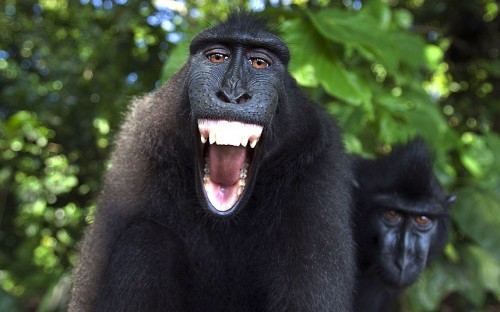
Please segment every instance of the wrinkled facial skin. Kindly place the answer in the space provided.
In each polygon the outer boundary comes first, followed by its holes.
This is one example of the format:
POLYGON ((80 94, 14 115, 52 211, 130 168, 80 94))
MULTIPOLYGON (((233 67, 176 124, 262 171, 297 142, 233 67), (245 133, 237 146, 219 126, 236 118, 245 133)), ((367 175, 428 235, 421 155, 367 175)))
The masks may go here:
POLYGON ((380 251, 379 254, 379 266, 383 272, 379 275, 390 284, 399 287, 404 287, 408 286, 416 281, 419 275, 425 269, 428 259, 429 251, 438 231, 437 221, 433 218, 422 215, 415 215, 391 210, 387 210, 380 213, 377 217, 376 227, 380 251))
POLYGON ((201 45, 192 57, 189 83, 189 97, 193 115, 197 118, 232 120, 265 126, 269 124, 276 110, 283 85, 282 79, 286 69, 277 56, 270 50, 251 46, 224 44, 214 42, 201 45))
POLYGON ((277 110, 278 104, 283 101, 284 85, 289 57, 289 52, 284 43, 272 34, 252 31, 235 27, 219 27, 202 33, 193 39, 190 48, 191 55, 188 82, 188 91, 193 127, 193 136, 198 154, 196 165, 196 184, 200 202, 204 208, 216 216, 223 217, 231 216, 244 207, 251 193, 258 171, 261 155, 259 151, 264 143, 256 143, 265 141, 266 128, 270 125, 277 110))

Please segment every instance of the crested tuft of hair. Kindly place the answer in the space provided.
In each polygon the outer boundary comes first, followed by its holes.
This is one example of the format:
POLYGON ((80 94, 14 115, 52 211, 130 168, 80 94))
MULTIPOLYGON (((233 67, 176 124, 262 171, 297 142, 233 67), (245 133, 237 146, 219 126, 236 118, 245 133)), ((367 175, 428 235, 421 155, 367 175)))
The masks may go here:
POLYGON ((374 160, 363 160, 357 164, 357 169, 358 175, 363 175, 364 178, 358 177, 358 181, 364 184, 362 187, 374 188, 371 191, 383 193, 390 191, 398 194, 410 200, 418 200, 425 196, 431 196, 435 198, 442 197, 441 187, 434 175, 431 156, 428 148, 426 144, 422 139, 418 138, 405 145, 396 146, 388 156, 374 160))

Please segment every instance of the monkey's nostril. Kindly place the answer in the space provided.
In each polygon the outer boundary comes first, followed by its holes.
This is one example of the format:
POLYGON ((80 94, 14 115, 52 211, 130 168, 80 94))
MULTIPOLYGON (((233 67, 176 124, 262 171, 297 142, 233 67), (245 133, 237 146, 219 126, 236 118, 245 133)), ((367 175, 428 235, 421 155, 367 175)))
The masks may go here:
POLYGON ((251 99, 251 96, 246 93, 244 93, 244 94, 240 96, 236 99, 236 103, 239 104, 243 104, 247 102, 251 99))
POLYGON ((216 94, 217 97, 222 101, 226 103, 231 103, 231 101, 228 96, 227 96, 225 92, 221 91, 218 91, 216 94))
POLYGON ((244 93, 238 96, 233 96, 223 91, 219 91, 215 94, 220 100, 226 103, 243 104, 247 102, 251 99, 251 97, 248 93, 244 93))

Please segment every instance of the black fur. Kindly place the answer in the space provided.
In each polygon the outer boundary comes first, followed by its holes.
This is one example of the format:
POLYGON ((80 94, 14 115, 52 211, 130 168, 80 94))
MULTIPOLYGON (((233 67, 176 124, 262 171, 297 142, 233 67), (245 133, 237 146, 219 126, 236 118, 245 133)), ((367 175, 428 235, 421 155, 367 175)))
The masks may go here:
MULTIPOLYGON (((135 101, 118 138, 93 223, 86 234, 75 274, 70 311, 333 311, 350 311, 354 278, 354 251, 350 222, 350 171, 337 128, 324 111, 303 97, 286 69, 289 56, 285 44, 264 28, 259 20, 249 14, 237 14, 220 26, 202 33, 193 41, 191 59, 167 84, 151 94, 135 101), (211 117, 258 123, 265 127, 253 161, 252 185, 245 189, 244 198, 238 202, 238 208, 223 214, 214 210, 204 196, 200 181, 200 136, 195 124, 197 118, 207 112, 192 94, 198 70, 207 70, 206 59, 197 54, 208 44, 221 43, 228 49, 241 49, 261 47, 272 54, 274 63, 269 68, 279 75, 279 85, 261 87, 270 99, 262 105, 276 106, 261 114, 229 114, 212 93, 205 97, 215 108, 211 117)), ((260 90, 247 87, 252 99, 238 106, 253 106, 260 90)), ((252 76, 257 84, 264 75, 260 72, 252 76)), ((233 103, 226 103, 227 110, 238 109, 233 103)), ((219 84, 222 78, 216 77, 212 83, 219 84)))
POLYGON ((405 146, 396 148, 389 156, 374 160, 356 158, 355 165, 356 186, 354 196, 356 202, 355 213, 355 238, 358 245, 358 263, 359 273, 355 305, 355 310, 360 312, 391 311, 395 308, 398 297, 405 288, 415 282, 430 260, 439 254, 447 241, 448 230, 450 222, 449 211, 453 197, 447 197, 434 175, 428 150, 424 142, 418 139, 405 146), (422 216, 429 217, 431 221, 427 224, 420 225, 415 221, 422 216))

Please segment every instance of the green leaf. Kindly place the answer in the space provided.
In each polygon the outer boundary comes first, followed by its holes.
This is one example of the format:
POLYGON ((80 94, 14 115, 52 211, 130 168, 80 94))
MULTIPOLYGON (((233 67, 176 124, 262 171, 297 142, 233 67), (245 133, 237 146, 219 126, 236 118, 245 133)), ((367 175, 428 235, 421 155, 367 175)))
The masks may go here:
POLYGON ((408 32, 391 29, 386 26, 384 21, 391 14, 387 12, 386 5, 382 5, 381 9, 362 10, 356 13, 348 12, 335 9, 323 10, 315 14, 310 14, 311 21, 318 30, 321 35, 333 42, 339 43, 347 48, 355 48, 367 61, 381 63, 388 69, 388 73, 395 79, 398 84, 401 83, 402 77, 401 69, 403 65, 412 70, 416 70, 423 65, 425 41, 417 35, 408 32), (375 14, 375 18, 370 14, 375 14))
POLYGON ((477 277, 480 284, 486 289, 492 292, 499 297, 500 293, 500 262, 495 259, 483 249, 478 246, 471 245, 468 249, 468 251, 473 262, 471 265, 475 270, 475 274, 477 277))
POLYGON ((295 71, 294 69, 293 74, 298 83, 304 87, 315 88, 319 86, 319 82, 317 77, 316 74, 314 66, 311 64, 305 64, 305 65, 298 67, 295 71))
POLYGON ((67 310, 64 308, 68 305, 70 291, 71 287, 71 280, 69 274, 64 274, 60 279, 51 286, 43 297, 38 308, 37 312, 61 312, 67 310))
POLYGON ((409 110, 409 104, 404 102, 408 102, 405 98, 393 96, 388 93, 384 93, 382 94, 376 98, 376 103, 382 106, 388 110, 392 112, 405 112, 409 110))
POLYGON ((488 189, 484 189, 477 187, 469 187, 457 190, 457 202, 452 210, 452 216, 461 231, 471 238, 486 250, 498 261, 500 261, 500 195, 488 189))
POLYGON ((184 40, 179 42, 175 48, 171 51, 166 63, 164 65, 162 70, 160 82, 164 83, 166 81, 178 71, 187 60, 189 55, 188 49, 189 47, 189 40, 184 40))
POLYGON ((357 134, 365 128, 367 121, 367 116, 366 112, 360 107, 356 106, 352 106, 340 105, 337 103, 329 103, 327 107, 330 114, 334 116, 338 121, 340 126, 344 131, 345 133, 349 133, 354 135, 357 134))
POLYGON ((415 107, 411 109, 405 114, 409 121, 410 125, 416 129, 418 134, 430 142, 440 142, 439 149, 444 148, 444 146, 453 145, 453 141, 449 136, 450 130, 446 122, 438 105, 431 100, 428 95, 423 92, 411 91, 413 92, 406 92, 405 94, 410 103, 415 107))
MULTIPOLYGON (((492 157, 492 162, 489 167, 486 174, 485 178, 487 178, 485 182, 491 181, 491 185, 500 185, 500 157, 492 157)), ((500 155, 500 136, 496 133, 489 133, 485 135, 484 134, 483 138, 486 144, 486 148, 491 155, 500 155)))
POLYGON ((355 104, 368 103, 371 97, 371 93, 362 79, 356 76, 354 72, 348 72, 343 65, 338 59, 330 59, 326 58, 315 62, 315 66, 318 78, 325 91, 331 95, 339 98, 351 103, 355 104))
POLYGON ((359 105, 370 101, 371 93, 366 84, 352 72, 347 71, 328 41, 321 37, 309 23, 299 19, 295 19, 286 22, 282 24, 282 30, 284 34, 284 39, 288 44, 291 50, 292 60, 290 66, 290 71, 300 85, 310 87, 315 87, 319 84, 331 95, 350 103, 359 105))
POLYGON ((347 133, 346 132, 343 136, 343 140, 345 147, 345 148, 348 153, 357 154, 362 154, 363 150, 362 144, 360 140, 355 136, 351 134, 347 133))
POLYGON ((399 8, 394 10, 394 19, 397 25, 401 28, 406 29, 410 28, 413 23, 413 17, 412 13, 408 10, 399 8))
POLYGON ((396 48, 393 44, 390 39, 373 17, 361 15, 335 9, 321 10, 318 13, 309 15, 313 24, 322 36, 334 42, 360 49, 372 56, 372 61, 378 60, 388 68, 390 72, 395 73, 397 69, 399 61, 399 56, 396 48))
POLYGON ((462 163, 474 177, 482 177, 489 173, 493 169, 492 166, 494 163, 495 159, 494 155, 487 145, 485 140, 480 136, 474 134, 470 132, 462 134, 462 140, 465 144, 465 147, 461 149, 460 158, 462 163))
POLYGON ((468 284, 468 278, 458 265, 451 265, 447 263, 442 259, 438 259, 422 273, 417 282, 408 289, 405 296, 407 301, 412 308, 412 311, 436 311, 439 306, 441 299, 448 294, 458 289, 462 286, 468 284))
POLYGON ((19 312, 23 311, 20 307, 19 301, 13 296, 9 294, 2 289, 0 289, 0 311, 19 312))
POLYGON ((413 70, 423 67, 424 63, 424 57, 425 41, 421 37, 411 33, 399 31, 394 31, 387 34, 391 43, 391 47, 399 57, 401 63, 413 70))
POLYGON ((497 297, 500 290, 500 263, 494 259, 481 248, 473 244, 462 243, 456 246, 457 260, 449 262, 443 257, 435 260, 421 275, 418 281, 408 289, 405 295, 406 301, 411 308, 410 311, 437 311, 439 307, 441 300, 451 293, 459 293, 470 303, 477 307, 481 307, 484 303, 486 296, 486 291, 491 291, 497 297))
POLYGON ((364 5, 362 9, 359 13, 363 16, 366 16, 370 18, 374 17, 377 22, 379 26, 384 30, 389 28, 392 16, 392 12, 386 2, 380 1, 368 1, 362 5, 364 5))
POLYGON ((439 47, 438 46, 429 44, 430 45, 426 45, 425 50, 425 59, 429 67, 434 70, 437 70, 439 65, 442 61, 444 56, 444 50, 439 47))

